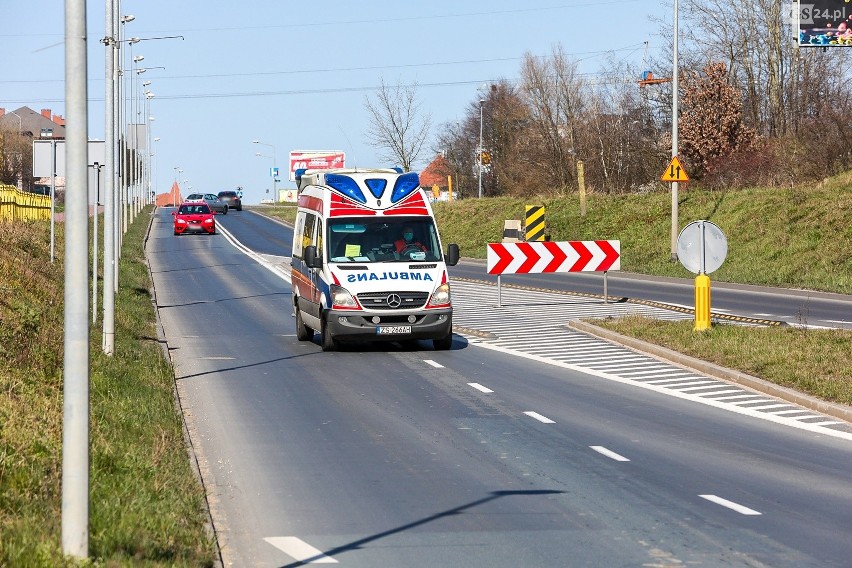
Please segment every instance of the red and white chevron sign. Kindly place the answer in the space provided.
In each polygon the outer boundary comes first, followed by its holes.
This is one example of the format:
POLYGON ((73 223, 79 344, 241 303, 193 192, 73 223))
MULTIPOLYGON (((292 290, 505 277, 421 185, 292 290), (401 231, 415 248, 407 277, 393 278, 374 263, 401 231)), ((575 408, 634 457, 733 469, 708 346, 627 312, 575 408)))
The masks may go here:
POLYGON ((487 274, 511 274, 620 270, 620 241, 615 240, 588 241, 491 243, 487 243, 487 274))

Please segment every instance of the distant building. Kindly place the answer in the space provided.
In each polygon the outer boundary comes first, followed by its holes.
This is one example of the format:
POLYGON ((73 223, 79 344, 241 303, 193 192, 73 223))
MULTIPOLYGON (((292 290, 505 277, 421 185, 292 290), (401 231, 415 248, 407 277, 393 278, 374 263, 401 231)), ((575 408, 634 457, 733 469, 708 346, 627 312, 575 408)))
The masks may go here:
POLYGON ((0 108, 0 128, 18 132, 31 138, 46 138, 65 139, 65 120, 62 116, 53 114, 51 109, 43 109, 38 113, 26 106, 10 111, 4 108, 0 108))
MULTIPOLYGON (((434 201, 447 201, 450 199, 449 190, 449 181, 448 177, 452 175, 450 166, 446 159, 439 153, 420 174, 420 183, 434 201)), ((452 199, 458 199, 457 188, 454 186, 452 199)))
MULTIPOLYGON (((50 180, 34 179, 32 175, 32 152, 28 151, 21 153, 24 146, 31 146, 34 139, 65 139, 65 119, 58 115, 54 115, 50 109, 42 109, 39 114, 28 107, 24 106, 12 111, 0 107, 0 127, 6 134, 7 147, 0 148, 2 152, 10 151, 15 152, 20 156, 17 164, 4 173, 4 179, 0 181, 15 185, 21 190, 41 193, 49 192, 50 180), (20 135, 21 140, 14 140, 15 132, 20 135), (12 133, 11 138, 7 134, 12 133)), ((56 181, 57 199, 61 201, 61 193, 64 188, 64 178, 61 186, 58 178, 56 181)))

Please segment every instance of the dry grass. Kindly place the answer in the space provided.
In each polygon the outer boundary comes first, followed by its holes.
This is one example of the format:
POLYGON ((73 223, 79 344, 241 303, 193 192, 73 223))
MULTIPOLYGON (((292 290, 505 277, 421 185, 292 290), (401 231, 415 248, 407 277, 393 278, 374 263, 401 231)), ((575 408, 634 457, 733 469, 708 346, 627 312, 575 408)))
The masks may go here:
MULTIPOLYGON (((121 288, 116 298, 116 355, 108 358, 100 351, 100 327, 92 327, 90 383, 90 554, 96 566, 211 566, 216 550, 206 532, 203 492, 190 468, 182 433, 182 423, 173 400, 173 374, 156 341, 153 311, 147 291, 150 285, 142 253, 142 241, 148 217, 143 214, 127 232, 121 265, 121 288)), ((63 301, 63 225, 57 225, 56 262, 49 260, 49 226, 46 222, 3 224, 0 228, 0 368, 0 566, 52 567, 74 564, 62 557, 60 548, 62 427, 63 301)))

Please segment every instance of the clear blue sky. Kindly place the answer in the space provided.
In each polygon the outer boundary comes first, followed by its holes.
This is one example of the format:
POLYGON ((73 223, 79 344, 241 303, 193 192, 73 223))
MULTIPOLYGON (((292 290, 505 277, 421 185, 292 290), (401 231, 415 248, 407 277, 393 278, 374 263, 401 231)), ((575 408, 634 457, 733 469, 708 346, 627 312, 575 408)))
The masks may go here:
MULTIPOLYGON (((671 20, 670 3, 645 0, 556 0, 538 1, 492 0, 482 3, 435 0, 429 2, 372 0, 367 2, 264 0, 217 2, 194 0, 122 0, 121 13, 137 16, 126 28, 125 37, 184 36, 180 39, 143 41, 133 46, 133 54, 146 57, 138 66, 156 67, 139 76, 155 95, 150 106, 155 157, 157 192, 167 191, 179 166, 182 190, 216 192, 242 185, 247 203, 258 203, 272 186, 269 170, 273 160, 255 156, 256 151, 271 156, 273 148, 252 144, 255 139, 273 145, 282 176, 280 187, 290 187, 286 172, 290 150, 344 150, 348 166, 387 167, 364 138, 369 126, 363 100, 383 79, 388 85, 417 83, 422 109, 432 115, 433 131, 441 124, 461 120, 468 104, 479 99, 478 90, 497 79, 517 80, 524 52, 546 56, 556 43, 581 62, 581 72, 596 73, 604 63, 607 50, 640 66, 644 55, 643 41, 649 41, 654 55, 664 46, 651 16, 671 20)), ((3 29, 0 33, 0 108, 14 109, 24 105, 65 115, 63 30, 64 4, 61 0, 2 0, 3 29)), ((103 1, 89 1, 89 138, 104 139, 104 47, 99 41, 104 35, 105 10, 103 1)), ((433 157, 429 150, 419 168, 433 157)))

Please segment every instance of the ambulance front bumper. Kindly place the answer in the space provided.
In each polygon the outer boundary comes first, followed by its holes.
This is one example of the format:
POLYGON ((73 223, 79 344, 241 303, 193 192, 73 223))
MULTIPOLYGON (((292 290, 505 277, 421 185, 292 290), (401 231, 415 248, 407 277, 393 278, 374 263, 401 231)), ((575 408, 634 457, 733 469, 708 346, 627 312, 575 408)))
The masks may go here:
POLYGON ((400 341, 422 339, 441 339, 452 333, 452 308, 423 311, 411 314, 394 314, 370 312, 356 312, 341 310, 333 310, 328 313, 326 323, 333 337, 343 341, 400 341))

